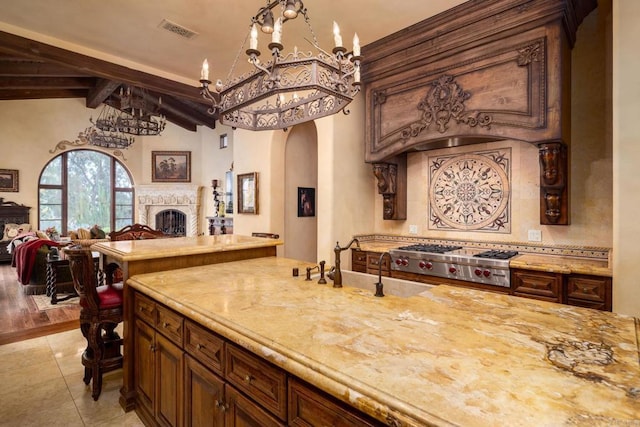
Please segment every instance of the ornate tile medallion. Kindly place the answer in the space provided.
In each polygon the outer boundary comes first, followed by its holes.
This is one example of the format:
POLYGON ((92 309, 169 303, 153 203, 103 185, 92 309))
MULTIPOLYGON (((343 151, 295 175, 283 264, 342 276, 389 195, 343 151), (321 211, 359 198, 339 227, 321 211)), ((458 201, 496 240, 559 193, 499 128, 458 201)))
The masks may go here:
POLYGON ((510 180, 511 148, 495 150, 429 157, 429 229, 445 230, 474 231, 509 233, 511 229, 510 216, 510 180))

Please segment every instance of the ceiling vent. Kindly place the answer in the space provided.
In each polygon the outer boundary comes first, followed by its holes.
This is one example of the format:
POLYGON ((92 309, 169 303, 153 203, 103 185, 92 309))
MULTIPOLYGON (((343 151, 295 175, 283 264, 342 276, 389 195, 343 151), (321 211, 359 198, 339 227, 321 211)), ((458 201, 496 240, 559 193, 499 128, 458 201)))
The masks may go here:
POLYGON ((197 36, 199 34, 196 32, 188 29, 168 20, 163 19, 159 26, 161 28, 187 39, 191 39, 197 36))

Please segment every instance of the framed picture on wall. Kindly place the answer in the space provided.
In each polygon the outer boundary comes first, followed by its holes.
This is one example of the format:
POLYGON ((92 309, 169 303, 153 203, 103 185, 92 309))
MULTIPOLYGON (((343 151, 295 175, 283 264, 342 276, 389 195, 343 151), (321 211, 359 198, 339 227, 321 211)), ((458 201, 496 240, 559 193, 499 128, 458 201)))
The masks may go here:
POLYGON ((0 169, 0 192, 19 192, 19 170, 4 169, 0 169))
POLYGON ((298 217, 311 217, 315 216, 315 188, 302 187, 298 187, 298 217))
POLYGON ((191 151, 152 151, 152 182, 191 182, 191 172, 190 168, 191 160, 191 151))
POLYGON ((237 178, 238 206, 237 213, 250 214, 258 214, 258 202, 259 198, 258 189, 258 172, 252 172, 254 173, 239 174, 237 178))

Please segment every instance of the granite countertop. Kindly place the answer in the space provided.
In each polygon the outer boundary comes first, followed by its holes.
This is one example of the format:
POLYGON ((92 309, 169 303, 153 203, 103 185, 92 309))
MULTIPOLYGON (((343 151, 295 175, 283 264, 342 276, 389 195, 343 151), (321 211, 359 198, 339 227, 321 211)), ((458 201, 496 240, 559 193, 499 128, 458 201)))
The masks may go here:
MULTIPOLYGON (((510 260, 510 268, 517 268, 566 274, 583 274, 610 277, 612 277, 612 270, 609 260, 560 255, 553 255, 530 253, 521 253, 510 260)), ((360 242, 360 249, 364 251, 381 253, 409 244, 405 242, 380 241, 369 241, 365 242, 360 242)))
POLYGON ((148 259, 216 252, 228 251, 282 245, 283 240, 254 237, 232 234, 223 235, 188 237, 182 237, 162 239, 129 240, 125 241, 100 242, 92 245, 91 249, 113 257, 121 261, 133 261, 143 259, 148 259))
POLYGON ((389 416, 407 426, 437 425, 480 426, 494 425, 533 426, 584 425, 594 426, 631 425, 640 421, 640 375, 638 337, 640 330, 636 318, 611 313, 442 285, 416 296, 405 298, 390 296, 376 298, 368 291, 350 287, 347 281, 341 289, 291 276, 293 266, 304 272, 305 262, 276 257, 256 259, 133 276, 128 284, 314 385, 383 421, 389 416))

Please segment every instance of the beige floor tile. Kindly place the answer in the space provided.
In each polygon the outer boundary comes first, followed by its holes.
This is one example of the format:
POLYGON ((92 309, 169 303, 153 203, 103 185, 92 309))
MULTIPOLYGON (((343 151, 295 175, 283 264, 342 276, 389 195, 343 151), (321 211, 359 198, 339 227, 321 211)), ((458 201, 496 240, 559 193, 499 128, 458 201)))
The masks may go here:
POLYGON ((122 369, 103 374, 102 392, 98 401, 94 401, 91 396, 91 383, 87 387, 82 380, 84 369, 79 358, 86 345, 84 337, 77 330, 0 346, 0 409, 0 427, 11 426, 60 426, 64 427, 87 426, 125 426, 138 427, 144 425, 134 412, 124 413, 119 404, 119 391, 122 384, 122 369))
MULTIPOLYGON (((17 342, 3 345, 0 346, 0 358, 4 358, 8 354, 16 352, 27 351, 34 348, 43 347, 47 342, 47 337, 41 337, 17 342)), ((1 364, 4 365, 4 363, 1 364)))

